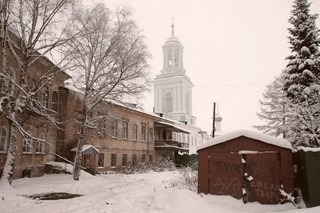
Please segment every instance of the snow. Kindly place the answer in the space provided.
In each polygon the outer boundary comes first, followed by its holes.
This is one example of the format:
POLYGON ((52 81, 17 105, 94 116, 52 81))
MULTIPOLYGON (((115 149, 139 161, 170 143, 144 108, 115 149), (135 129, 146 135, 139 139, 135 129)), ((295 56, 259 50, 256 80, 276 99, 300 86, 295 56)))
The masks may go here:
POLYGON ((292 146, 290 142, 286 140, 281 138, 275 137, 257 132, 249 130, 238 130, 220 136, 212 139, 212 140, 207 143, 202 144, 198 146, 197 145, 197 150, 199 150, 228 141, 233 139, 236 138, 243 136, 257 140, 273 145, 285 148, 292 150, 292 146))
POLYGON ((302 150, 306 152, 320 152, 320 148, 307 147, 303 147, 302 146, 295 148, 298 150, 302 150))
POLYGON ((89 175, 82 175, 79 181, 74 181, 71 175, 65 174, 47 174, 41 177, 17 179, 13 181, 12 189, 1 189, 0 194, 0 212, 22 212, 26 213, 31 212, 102 212, 118 213, 127 212, 159 212, 186 212, 224 212, 320 212, 320 207, 305 209, 297 209, 293 204, 289 203, 281 205, 263 205, 256 202, 244 204, 241 200, 238 200, 229 196, 205 195, 194 192, 187 189, 181 185, 181 174, 179 170, 174 171, 154 172, 128 175, 115 173, 113 174, 93 176, 89 175), (25 197, 35 194, 50 192, 63 192, 81 194, 82 196, 70 199, 52 200, 35 200, 25 197))
MULTIPOLYGON (((85 144, 84 146, 83 144, 82 151, 82 152, 89 151, 87 150, 94 149, 92 150, 96 151, 96 153, 99 153, 100 152, 97 148, 92 145, 89 145, 85 144)), ((76 147, 72 149, 70 150, 72 151, 76 151, 77 148, 76 147)))

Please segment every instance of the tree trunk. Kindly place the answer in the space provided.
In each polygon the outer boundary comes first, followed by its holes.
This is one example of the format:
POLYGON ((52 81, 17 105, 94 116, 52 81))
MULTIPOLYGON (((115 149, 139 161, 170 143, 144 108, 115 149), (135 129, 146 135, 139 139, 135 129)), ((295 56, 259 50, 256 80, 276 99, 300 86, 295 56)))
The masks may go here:
POLYGON ((80 176, 80 174, 81 170, 80 170, 82 159, 82 149, 84 140, 85 128, 85 118, 81 123, 79 139, 77 145, 75 157, 73 169, 73 179, 75 180, 79 180, 80 176))
MULTIPOLYGON (((15 162, 16 146, 17 136, 16 129, 16 125, 13 123, 15 122, 10 122, 10 137, 8 150, 6 162, 4 168, 0 182, 1 189, 3 187, 5 187, 11 185, 13 177, 14 166, 15 162)), ((14 114, 13 112, 13 118, 15 118, 14 114)))

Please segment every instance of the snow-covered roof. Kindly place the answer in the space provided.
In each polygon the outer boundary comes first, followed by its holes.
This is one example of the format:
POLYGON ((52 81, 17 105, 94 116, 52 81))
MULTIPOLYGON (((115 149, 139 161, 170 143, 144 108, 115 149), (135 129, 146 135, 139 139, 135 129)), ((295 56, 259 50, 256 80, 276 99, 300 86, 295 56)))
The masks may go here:
MULTIPOLYGON (((85 154, 94 154, 99 153, 99 150, 95 147, 91 145, 83 145, 82 149, 82 153, 85 154)), ((71 150, 72 151, 76 151, 76 147, 71 150)))
POLYGON ((156 124, 167 126, 174 128, 175 130, 176 131, 185 133, 189 134, 191 133, 187 130, 181 127, 180 127, 175 123, 170 123, 162 121, 155 121, 156 124))
POLYGON ((228 141, 232 139, 237 138, 243 136, 257 140, 273 145, 293 150, 292 146, 290 142, 286 140, 281 138, 275 137, 261 133, 249 130, 236 130, 238 131, 231 132, 217 137, 211 140, 210 142, 202 144, 198 146, 197 145, 197 150, 199 150, 228 141))

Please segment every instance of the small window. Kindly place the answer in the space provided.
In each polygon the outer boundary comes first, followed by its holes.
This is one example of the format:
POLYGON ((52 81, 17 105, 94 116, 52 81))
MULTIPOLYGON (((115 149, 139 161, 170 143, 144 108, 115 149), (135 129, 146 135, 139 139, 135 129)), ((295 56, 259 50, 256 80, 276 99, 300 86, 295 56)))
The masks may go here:
POLYGON ((141 156, 141 161, 142 163, 145 162, 145 155, 143 153, 141 156))
POLYGON ((115 167, 116 165, 116 161, 117 155, 115 154, 111 154, 111 167, 115 167))
POLYGON ((51 104, 52 110, 53 110, 57 112, 58 110, 58 92, 57 91, 53 91, 52 96, 52 100, 51 104))
POLYGON ((117 135, 117 128, 118 130, 117 124, 117 120, 113 120, 111 124, 111 131, 112 137, 115 137, 116 139, 117 135))
POLYGON ((149 128, 149 142, 153 142, 153 129, 151 128, 149 128))
POLYGON ((100 153, 98 159, 98 167, 104 167, 104 154, 102 153, 100 153))
POLYGON ((146 124, 142 124, 141 129, 141 139, 142 141, 146 141, 146 124))
POLYGON ((6 151, 7 134, 6 129, 4 127, 0 127, 0 152, 2 152, 6 151))
POLYGON ((160 129, 156 129, 155 134, 155 139, 156 141, 160 140, 160 129))
POLYGON ((41 104, 45 107, 47 108, 48 106, 49 95, 49 91, 47 87, 45 86, 44 85, 41 91, 41 104))
POLYGON ((133 124, 132 129, 132 135, 133 133, 132 138, 133 140, 137 140, 137 128, 138 128, 136 124, 133 124))
POLYGON ((29 137, 31 136, 25 135, 23 141, 23 153, 31 153, 32 151, 32 139, 29 137))
POLYGON ((44 153, 45 149, 44 146, 45 148, 45 143, 43 142, 44 140, 43 136, 41 134, 39 137, 40 140, 37 140, 36 145, 36 153, 44 153))
POLYGON ((122 166, 127 166, 127 154, 123 154, 122 161, 122 166))
POLYGON ((127 121, 123 121, 123 128, 122 126, 123 130, 123 134, 122 135, 123 139, 128 139, 128 122, 127 121))
POLYGON ((138 155, 134 154, 132 156, 132 165, 135 166, 137 165, 137 156, 138 155))

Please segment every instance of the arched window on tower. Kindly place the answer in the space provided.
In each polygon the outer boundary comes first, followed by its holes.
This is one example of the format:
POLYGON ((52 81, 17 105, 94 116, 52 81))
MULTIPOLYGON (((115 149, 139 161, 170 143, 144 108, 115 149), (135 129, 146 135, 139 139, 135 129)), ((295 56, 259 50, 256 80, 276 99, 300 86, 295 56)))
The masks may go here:
POLYGON ((174 65, 175 67, 179 67, 179 51, 180 50, 176 49, 174 51, 174 65))
POLYGON ((168 50, 168 55, 167 53, 168 59, 168 65, 170 68, 173 64, 172 59, 173 58, 172 55, 172 51, 170 50, 168 50))
POLYGON ((164 112, 172 112, 173 110, 173 100, 172 96, 170 92, 169 92, 165 94, 165 99, 164 97, 165 101, 164 101, 165 103, 164 108, 164 112))

